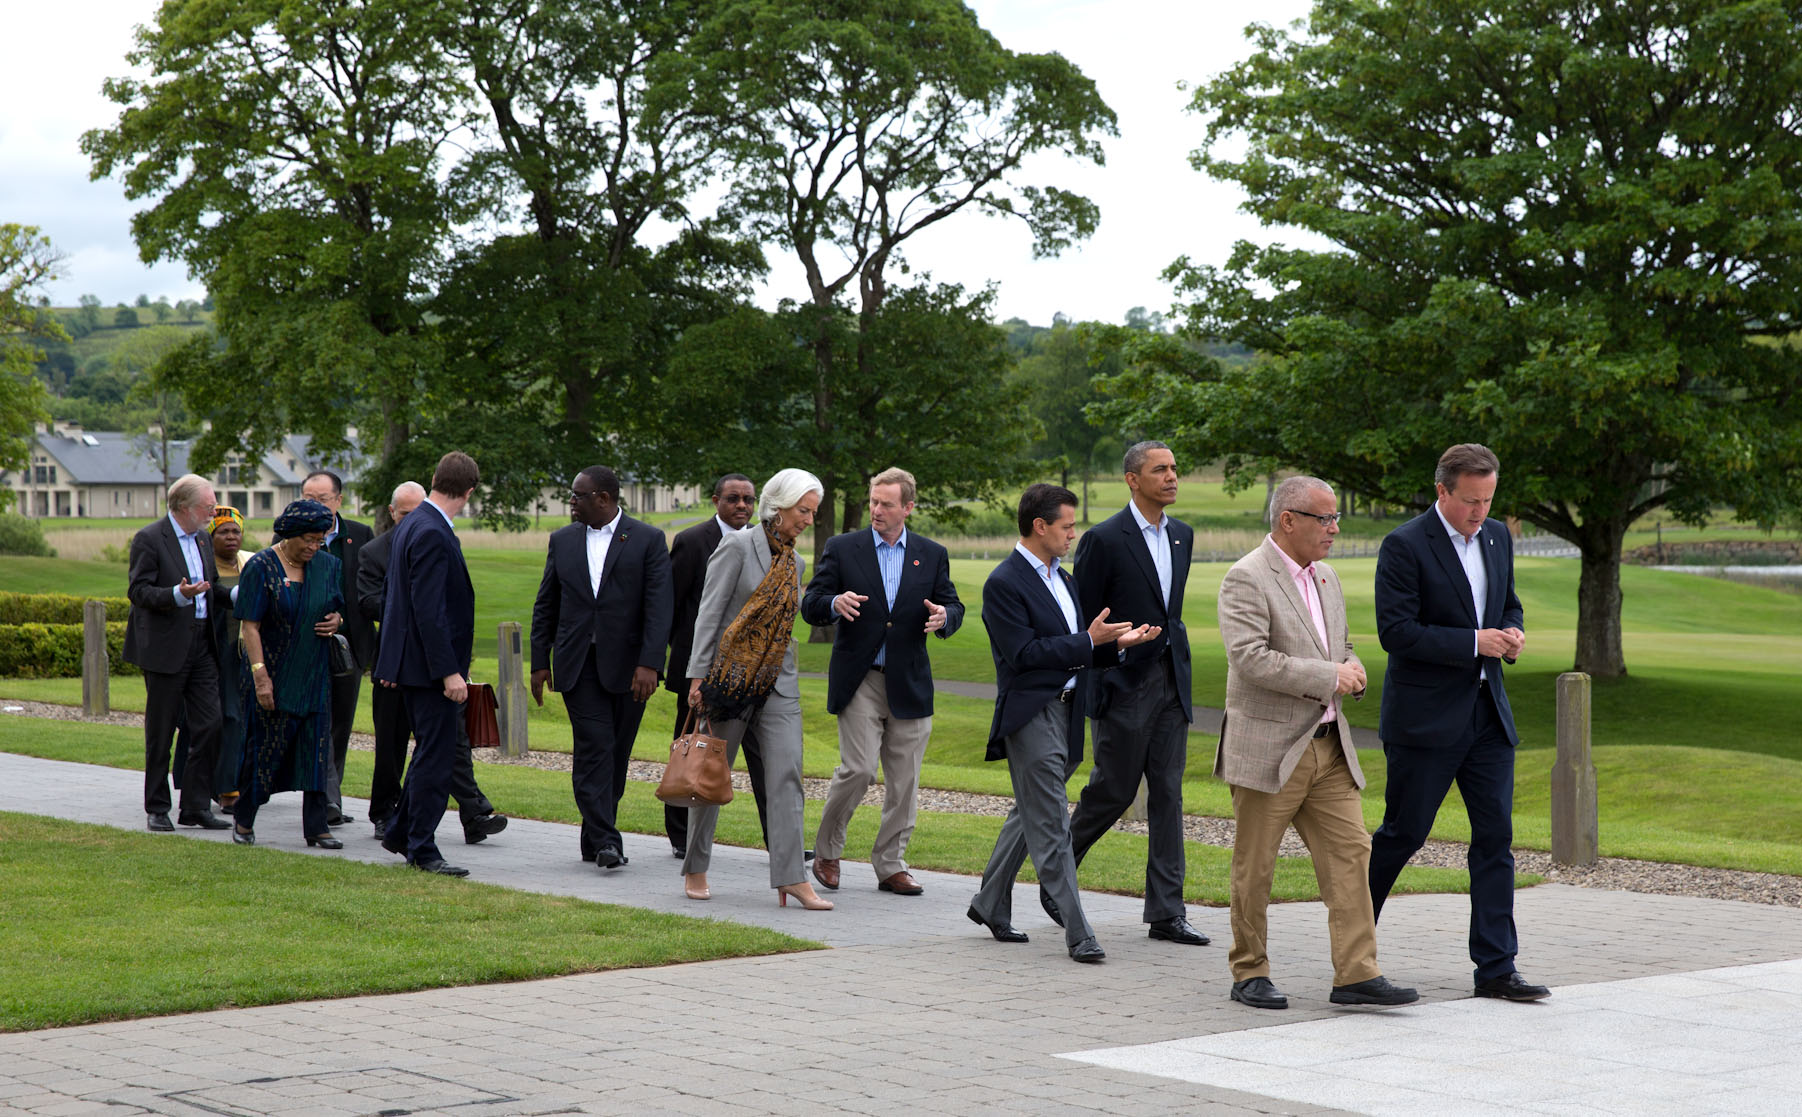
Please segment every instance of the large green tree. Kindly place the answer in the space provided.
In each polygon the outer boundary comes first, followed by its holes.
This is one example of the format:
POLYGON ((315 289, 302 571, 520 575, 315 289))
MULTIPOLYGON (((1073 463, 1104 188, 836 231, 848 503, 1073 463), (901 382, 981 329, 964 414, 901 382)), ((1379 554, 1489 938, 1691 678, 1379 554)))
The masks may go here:
MULTIPOLYGON (((29 464, 34 425, 47 419, 45 388, 33 370, 44 354, 32 343, 35 338, 69 340, 55 314, 31 302, 33 291, 57 276, 60 257, 36 227, 0 222, 0 470, 23 471, 29 464)), ((15 496, 10 488, 0 488, 0 510, 4 510, 15 496)))
MULTIPOLYGON (((953 436, 983 447, 983 419, 944 407, 946 397, 909 399, 882 322, 894 272, 904 270, 903 249, 917 235, 967 211, 1014 216, 1027 222, 1037 254, 1051 255, 1093 231, 1099 217, 1092 201, 1059 187, 1022 182, 1024 160, 1047 151, 1100 164, 1100 136, 1114 133, 1114 117, 1086 76, 1060 55, 1015 53, 999 44, 958 0, 724 0, 714 4, 686 50, 663 61, 654 92, 653 107, 694 104, 706 114, 732 159, 735 172, 726 212, 798 264, 806 288, 782 316, 809 358, 807 458, 786 462, 811 468, 827 487, 815 534, 816 556, 830 535, 861 523, 868 474, 894 462, 909 465, 930 492, 958 478, 922 467, 916 445, 878 425, 904 412, 923 414, 953 436)), ((919 322, 929 306, 954 302, 920 286, 899 321, 919 322)), ((941 320, 948 337, 961 333, 961 311, 941 320)))
POLYGON ((1321 0, 1300 29, 1253 28, 1254 55, 1195 91, 1193 108, 1209 118, 1197 168, 1245 188, 1251 214, 1310 233, 1305 247, 1240 243, 1222 268, 1181 261, 1171 270, 1188 297, 1187 329, 1257 348, 1266 359, 1243 365, 1172 361, 1121 390, 1142 421, 1171 432, 1189 460, 1224 457, 1233 474, 1253 477, 1278 464, 1312 471, 1362 493, 1425 507, 1435 456, 1450 442, 1484 441, 1504 463, 1497 508, 1574 542, 1582 551, 1576 667, 1600 676, 1622 675, 1619 564, 1627 527, 1654 509, 1694 522, 1722 503, 1765 525, 1802 502, 1802 355, 1791 341, 1802 322, 1802 4, 1792 0, 1321 0))
POLYGON ((119 174, 129 198, 153 201, 132 222, 144 260, 180 260, 207 285, 222 346, 212 353, 196 347, 162 368, 166 387, 181 391, 194 414, 213 423, 194 451, 200 469, 216 464, 233 448, 256 454, 291 432, 305 432, 322 453, 343 452, 352 426, 360 428, 366 448, 386 459, 407 445, 424 383, 442 363, 424 303, 458 214, 443 183, 447 147, 467 139, 472 121, 467 85, 446 52, 460 21, 456 7, 419 0, 167 0, 126 59, 146 76, 107 81, 106 94, 124 110, 114 125, 83 137, 96 177, 119 174))

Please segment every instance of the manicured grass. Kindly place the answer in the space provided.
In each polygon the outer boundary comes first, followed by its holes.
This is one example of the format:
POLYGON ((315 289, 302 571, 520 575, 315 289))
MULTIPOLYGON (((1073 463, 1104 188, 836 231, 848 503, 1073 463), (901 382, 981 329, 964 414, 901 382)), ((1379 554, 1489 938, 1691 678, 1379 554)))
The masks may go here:
MULTIPOLYGON (((28 731, 18 729, 20 719, 0 720, 0 751, 142 771, 142 735, 133 728, 72 722, 32 721, 28 731)), ((1001 818, 945 812, 922 812, 908 853, 910 865, 979 876, 992 849, 1001 818)), ((480 764, 476 774, 483 791, 504 814, 556 822, 578 823, 568 775, 522 766, 480 764)), ((1112 832, 1096 845, 1081 869, 1083 887, 1125 894, 1142 894, 1146 839, 1136 835, 1112 832)), ((649 782, 630 781, 620 807, 619 826, 624 832, 656 836, 628 842, 627 854, 637 856, 649 846, 653 859, 667 848, 663 835, 663 807, 649 782)), ((1186 896, 1191 902, 1215 905, 1227 904, 1227 850, 1190 841, 1187 845, 1186 896)), ((752 847, 762 846, 753 801, 746 794, 722 811, 715 835, 724 844, 752 847)), ((1292 901, 1318 898, 1310 861, 1298 859, 1280 864, 1275 898, 1292 901)), ((1411 868, 1402 875, 1401 891, 1458 892, 1469 887, 1463 871, 1411 868)), ((866 808, 854 815, 847 843, 848 856, 867 858, 879 819, 877 810, 866 808)), ((354 751, 349 754, 345 785, 353 795, 369 787, 372 754, 354 751)), ((810 839, 817 830, 822 803, 809 801, 805 831, 810 839)), ((679 886, 678 866, 668 862, 672 890, 679 886)), ((571 834, 569 855, 577 857, 576 838, 571 834)))
POLYGON ((166 837, 0 812, 0 895, 6 896, 7 916, 0 924, 0 1032, 174 1013, 466 985, 818 948, 815 944, 758 927, 710 921, 439 878, 394 867, 166 837))

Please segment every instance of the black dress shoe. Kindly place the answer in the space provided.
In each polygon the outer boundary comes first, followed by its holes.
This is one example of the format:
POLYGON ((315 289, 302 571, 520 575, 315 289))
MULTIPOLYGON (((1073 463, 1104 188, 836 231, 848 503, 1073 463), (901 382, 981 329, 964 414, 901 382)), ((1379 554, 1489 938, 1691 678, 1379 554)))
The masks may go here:
POLYGON ((672 857, 680 860, 686 857, 686 846, 672 846, 672 857))
POLYGON ((476 844, 484 840, 489 836, 502 832, 508 824, 507 816, 491 812, 471 819, 464 827, 466 844, 476 844))
POLYGON ((1211 941, 1209 937, 1193 927, 1181 916, 1170 919, 1149 923, 1148 935, 1149 939, 1168 941, 1189 945, 1208 945, 1211 941))
POLYGON ((177 820, 180 826, 197 827, 209 830, 221 830, 229 828, 231 824, 216 815, 210 809, 192 812, 181 812, 177 820))
POLYGON ((155 832, 173 832, 175 828, 166 811, 147 814, 147 830, 155 832))
POLYGON ((389 852, 403 857, 407 855, 407 836, 405 831, 397 831, 389 827, 385 820, 383 836, 380 840, 381 847, 389 852))
POLYGON ((310 847, 315 847, 333 850, 341 850, 344 842, 328 834, 323 836, 306 838, 306 844, 310 847))
POLYGON ((388 823, 386 819, 376 819, 372 821, 375 841, 381 842, 386 836, 388 823))
POLYGON ((1060 927, 1064 926, 1060 910, 1057 904, 1045 889, 1041 888, 1039 892, 1039 897, 1042 908, 1055 924, 1060 927))
POLYGON ((597 867, 604 869, 616 868, 628 864, 628 859, 620 850, 610 847, 604 847, 597 852, 594 860, 597 867))
POLYGON ((1105 958, 1106 954, 1092 935, 1069 947, 1069 954, 1072 959, 1081 963, 1101 963, 1105 958))
POLYGON ((1330 997, 1331 1003, 1338 1004, 1391 1006, 1412 1003, 1420 999, 1416 989, 1395 986, 1385 977, 1380 975, 1362 982, 1333 987, 1330 997))
POLYGON ((452 865, 441 859, 436 860, 411 862, 412 867, 421 871, 434 874, 460 878, 469 876, 468 869, 452 865))
POLYGON ((965 912, 971 921, 985 926, 997 941, 1007 943, 1025 943, 1029 941, 1028 935, 1014 928, 1011 924, 1004 922, 991 922, 980 914, 973 905, 965 912))
POLYGON ((1530 984, 1517 972, 1512 972, 1504 976, 1475 983, 1474 996, 1503 999, 1519 1002, 1535 1001, 1550 996, 1550 989, 1545 986, 1530 984))
POLYGON ((1260 976, 1234 982, 1230 994, 1231 999, 1251 1007, 1265 1009, 1286 1009, 1288 1005, 1287 997, 1277 989, 1268 977, 1260 976))
POLYGON ((253 830, 242 830, 233 825, 232 830, 232 841, 236 844, 251 846, 257 844, 253 830))
POLYGON ((356 821, 355 817, 342 813, 336 813, 327 817, 326 824, 335 827, 350 825, 356 821))

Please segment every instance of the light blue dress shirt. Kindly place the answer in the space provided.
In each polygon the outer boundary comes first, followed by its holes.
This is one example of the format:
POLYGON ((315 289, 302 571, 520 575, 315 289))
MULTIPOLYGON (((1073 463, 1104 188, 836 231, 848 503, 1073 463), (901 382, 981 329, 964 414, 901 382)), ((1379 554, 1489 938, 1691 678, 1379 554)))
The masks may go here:
MULTIPOLYGON (((188 580, 192 585, 204 581, 204 564, 200 550, 199 533, 186 533, 172 513, 167 516, 176 535, 188 570, 188 580)), ((175 595, 177 604, 192 606, 195 610, 196 619, 205 619, 208 615, 207 594, 202 594, 189 598, 178 590, 175 595)))
MULTIPOLYGON (((872 527, 876 555, 888 608, 891 614, 895 605, 904 565, 908 531, 904 528, 894 544, 887 543, 876 529, 872 527)), ((886 666, 886 639, 879 649, 874 662, 877 667, 886 666)))

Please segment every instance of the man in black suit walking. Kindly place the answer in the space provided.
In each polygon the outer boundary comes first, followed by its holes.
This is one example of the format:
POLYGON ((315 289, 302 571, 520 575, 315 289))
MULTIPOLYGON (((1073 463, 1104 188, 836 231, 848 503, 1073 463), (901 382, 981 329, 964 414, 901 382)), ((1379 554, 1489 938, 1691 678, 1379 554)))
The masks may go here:
POLYGON ((1475 443, 1452 446, 1440 457, 1435 475, 1436 505, 1383 538, 1376 567, 1375 604, 1379 641, 1389 656, 1381 702, 1379 730, 1388 766, 1384 822, 1373 837, 1368 878, 1377 917, 1401 869, 1427 839, 1441 803, 1454 780, 1460 790, 1470 822, 1469 870, 1471 910, 1469 941, 1476 995, 1522 1002, 1546 998, 1549 988, 1527 982, 1514 967, 1518 944, 1513 915, 1512 795, 1517 734, 1503 682, 1503 662, 1514 663, 1524 646, 1524 610, 1514 588, 1511 536, 1505 527, 1486 521, 1498 482, 1499 461, 1490 449, 1475 443))
POLYGON ((606 870, 627 864, 616 820, 632 750, 646 702, 655 691, 669 636, 673 608, 669 557, 661 530, 625 515, 619 508, 619 483, 613 469, 594 465, 576 476, 569 498, 573 523, 551 534, 546 563, 533 611, 531 635, 531 689, 540 706, 547 681, 564 699, 573 734, 572 785, 582 823, 579 841, 583 858, 606 870))
POLYGON ((144 807, 149 831, 172 831, 169 768, 172 737, 183 719, 190 739, 180 792, 180 825, 225 830, 230 824, 210 811, 213 771, 219 754, 222 717, 215 613, 230 608, 229 596, 215 587, 216 569, 210 538, 205 529, 215 510, 215 493, 207 479, 190 473, 172 482, 167 492, 168 515, 136 532, 129 549, 128 596, 131 603, 123 651, 125 660, 142 668, 146 686, 144 807))
MULTIPOLYGON (((716 480, 711 499, 716 515, 677 534, 670 547, 673 618, 670 635, 669 666, 665 676, 665 687, 676 696, 676 712, 672 740, 684 733, 690 712, 688 667, 709 558, 727 534, 743 530, 750 522, 757 501, 754 483, 744 474, 730 473, 716 480)), ((740 745, 767 847, 767 827, 762 756, 754 732, 748 730, 740 745)), ((667 833, 675 858, 686 857, 689 808, 665 805, 664 812, 667 833)))
POLYGON ((1015 799, 966 916, 1004 943, 1029 941, 1011 922, 1013 884, 1025 857, 1030 854, 1042 883, 1061 913, 1069 955, 1076 961, 1093 964, 1106 958, 1082 912, 1070 842, 1065 783, 1081 760, 1083 733, 1082 705, 1091 667, 1115 660, 1114 644, 1126 649, 1158 638, 1158 627, 1110 621, 1104 608, 1083 629, 1078 585, 1058 565, 1074 540, 1077 499, 1068 489, 1039 483, 1026 489, 1018 508, 1021 541, 984 583, 982 614, 996 670, 997 696, 985 759, 1007 761, 1015 799))
POLYGON ((950 578, 946 548, 905 528, 916 497, 916 480, 906 470, 890 468, 870 479, 870 528, 830 538, 799 609, 809 624, 836 626, 829 668, 827 709, 838 718, 841 759, 830 784, 817 836, 813 874, 828 890, 839 888, 841 856, 850 819, 882 766, 885 796, 871 858, 880 891, 916 896, 924 890, 908 870, 904 852, 915 825, 919 772, 931 731, 934 689, 925 639, 934 633, 946 639, 960 626, 964 611, 950 578))
POLYGON ((1091 691, 1095 763, 1071 822, 1072 847, 1077 864, 1134 801, 1142 777, 1146 782, 1149 825, 1143 917, 1150 938, 1201 946, 1211 940, 1187 922, 1183 896, 1185 869, 1182 784, 1192 712, 1190 650, 1181 610, 1193 546, 1193 530, 1165 512, 1177 497, 1179 476, 1172 451, 1163 442, 1143 441, 1127 449, 1123 465, 1131 499, 1127 508, 1085 533, 1076 548, 1075 577, 1087 608, 1160 626, 1164 636, 1120 653, 1118 669, 1108 672, 1091 691))
POLYGON ((382 845, 420 870, 456 877, 468 876, 468 870, 445 862, 434 838, 447 803, 473 648, 474 592, 452 520, 464 509, 480 478, 476 462, 462 451, 450 451, 438 462, 427 499, 394 530, 382 617, 383 635, 376 660, 375 681, 399 689, 417 747, 382 845))
MULTIPOLYGON (((411 733, 403 700, 398 688, 376 685, 373 690, 371 711, 375 741, 373 773, 370 795, 370 816, 376 840, 382 840, 398 801, 411 733)), ((426 490, 416 482, 406 481, 395 489, 388 508, 391 527, 362 550, 357 581, 357 605, 364 620, 375 632, 374 646, 379 648, 381 612, 385 594, 390 550, 399 524, 426 498, 426 490)), ((508 818, 496 812, 477 784, 464 723, 458 720, 458 746, 451 753, 451 794, 457 801, 466 844, 476 844, 507 828, 508 818)))
MULTIPOLYGON (((375 645, 373 629, 357 608, 346 607, 342 612, 344 622, 340 632, 348 639, 358 670, 348 675, 330 677, 331 729, 334 756, 326 778, 327 824, 336 827, 354 821, 342 812, 342 781, 351 732, 364 674, 373 665, 375 645)), ((319 502, 332 511, 335 525, 327 532, 324 550, 340 561, 341 597, 346 603, 356 601, 360 554, 375 538, 370 526, 342 517, 342 478, 328 470, 315 470, 304 479, 300 490, 303 498, 319 502)))

